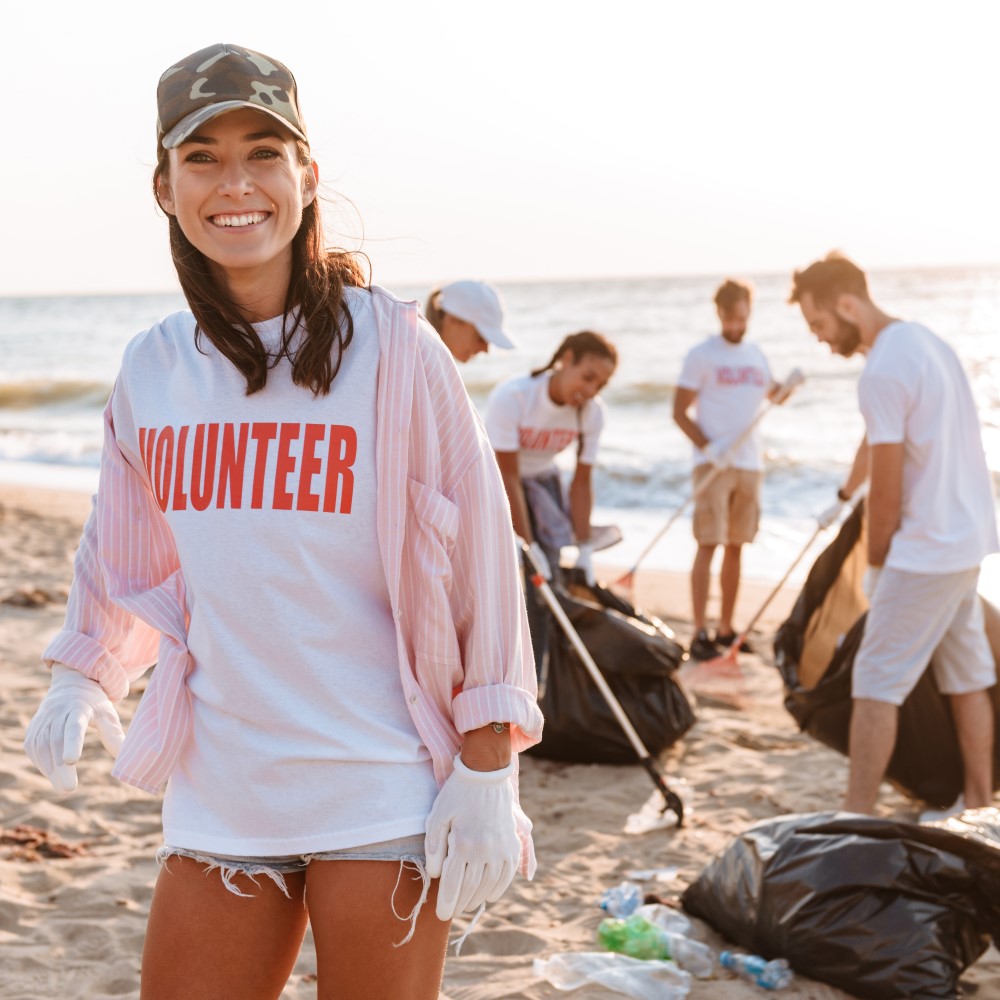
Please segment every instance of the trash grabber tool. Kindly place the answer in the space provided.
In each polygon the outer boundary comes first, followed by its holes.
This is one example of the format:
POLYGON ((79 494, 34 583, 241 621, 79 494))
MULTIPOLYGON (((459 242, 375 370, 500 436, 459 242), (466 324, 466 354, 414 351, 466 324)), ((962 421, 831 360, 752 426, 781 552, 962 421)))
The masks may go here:
POLYGON ((558 600, 551 587, 539 570, 529 546, 521 542, 522 556, 533 569, 531 580, 579 657, 638 757, 639 761, 663 796, 664 802, 661 813, 670 810, 676 815, 678 828, 683 824, 684 807, 680 797, 669 786, 621 706, 558 600))

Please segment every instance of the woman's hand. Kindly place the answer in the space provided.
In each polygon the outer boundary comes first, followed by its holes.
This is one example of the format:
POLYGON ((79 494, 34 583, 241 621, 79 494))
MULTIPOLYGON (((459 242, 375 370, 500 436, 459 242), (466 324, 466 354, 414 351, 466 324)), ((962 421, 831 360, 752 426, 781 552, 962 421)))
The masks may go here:
POLYGON ((24 742, 25 752, 34 765, 48 778, 57 792, 68 793, 78 788, 76 765, 81 757, 86 731, 92 721, 96 725, 101 741, 112 757, 116 757, 124 740, 124 733, 116 709, 101 686, 70 667, 56 663, 52 667, 50 688, 28 726, 24 742))
POLYGON ((521 855, 521 844, 516 830, 514 793, 511 779, 514 768, 513 760, 499 770, 479 771, 466 766, 460 756, 456 756, 454 770, 440 790, 426 822, 425 854, 427 870, 431 877, 440 879, 436 908, 437 917, 444 921, 452 920, 456 913, 477 909, 482 904, 499 899, 507 889, 517 870, 521 855))

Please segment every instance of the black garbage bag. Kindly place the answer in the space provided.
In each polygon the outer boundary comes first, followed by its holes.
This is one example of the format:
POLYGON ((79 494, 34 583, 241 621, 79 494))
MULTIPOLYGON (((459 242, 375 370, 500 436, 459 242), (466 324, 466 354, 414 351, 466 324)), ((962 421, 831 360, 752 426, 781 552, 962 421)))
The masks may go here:
MULTIPOLYGON (((552 590, 651 756, 672 745, 694 724, 695 713, 675 674, 684 652, 668 627, 656 618, 649 617, 604 587, 588 587, 579 571, 567 573, 567 585, 574 593, 557 586, 552 590)), ((550 616, 548 669, 540 706, 546 719, 542 741, 527 752, 545 758, 583 763, 634 764, 637 754, 558 623, 550 616)))
POLYGON ((936 824, 921 825, 844 813, 820 813, 785 816, 755 824, 706 866, 681 899, 686 910, 703 919, 740 947, 768 958, 784 957, 802 975, 829 983, 861 998, 957 998, 959 976, 988 948, 990 939, 1000 943, 1000 810, 982 808, 936 824))
MULTIPOLYGON (((844 755, 848 752, 853 664, 865 629, 867 604, 860 586, 866 563, 862 510, 859 506, 844 523, 838 535, 816 561, 788 618, 779 628, 774 643, 775 663, 785 683, 785 705, 802 730, 844 755)), ((908 794, 942 809, 951 806, 963 789, 963 768, 957 735, 947 697, 939 692, 932 672, 927 670, 900 709, 897 743, 885 777, 908 794)), ((995 744, 994 786, 1000 789, 1000 686, 992 689, 998 729, 995 744)))

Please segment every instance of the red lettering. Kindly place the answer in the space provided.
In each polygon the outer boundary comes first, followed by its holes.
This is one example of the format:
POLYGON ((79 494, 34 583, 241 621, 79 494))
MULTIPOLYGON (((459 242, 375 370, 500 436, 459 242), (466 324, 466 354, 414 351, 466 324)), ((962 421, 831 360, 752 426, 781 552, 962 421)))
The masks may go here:
POLYGON ((315 474, 320 471, 322 463, 315 453, 317 444, 324 438, 326 429, 325 424, 305 424, 305 428, 300 467, 296 510, 319 511, 319 496, 311 492, 312 480, 315 474))
POLYGON ((192 505, 195 510, 203 511, 210 505, 214 490, 214 482, 219 424, 213 423, 208 425, 202 424, 196 425, 193 450, 190 492, 192 505), (207 455, 205 449, 205 442, 206 430, 208 437, 207 455))
POLYGON ((277 435, 277 422, 258 423, 252 425, 251 435, 256 442, 256 448, 251 505, 252 509, 261 509, 263 504, 263 494, 269 444, 277 435))
POLYGON ((216 504, 219 509, 224 508, 227 485, 229 490, 229 509, 241 509, 245 462, 250 426, 246 423, 239 424, 240 432, 238 446, 235 440, 235 425, 228 423, 223 425, 223 439, 220 457, 219 481, 216 504))
POLYGON ((287 477, 295 470, 296 458, 290 454, 290 447, 292 442, 298 439, 302 426, 298 423, 282 423, 280 432, 279 446, 276 464, 273 500, 273 509, 284 510, 292 510, 293 495, 287 491, 287 477))
POLYGON ((357 451, 357 436, 354 428, 346 425, 331 425, 323 510, 327 512, 351 513, 354 478, 351 468, 355 460, 357 451), (337 504, 338 494, 338 485, 342 480, 339 508, 337 504))
POLYGON ((175 465, 174 491, 172 509, 177 510, 185 510, 187 506, 187 496, 183 491, 183 481, 185 469, 185 457, 186 441, 190 426, 184 425, 180 427, 177 445, 177 453, 175 465))
POLYGON ((157 437, 156 442, 153 483, 154 495, 162 511, 166 511, 169 501, 170 486, 173 468, 174 432, 172 426, 167 426, 160 431, 157 437))

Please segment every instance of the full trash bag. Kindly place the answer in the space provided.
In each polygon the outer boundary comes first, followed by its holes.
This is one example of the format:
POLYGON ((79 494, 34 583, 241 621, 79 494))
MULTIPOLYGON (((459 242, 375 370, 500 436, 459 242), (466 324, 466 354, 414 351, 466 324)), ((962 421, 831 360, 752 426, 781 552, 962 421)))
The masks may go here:
MULTIPOLYGON (((646 615, 604 587, 587 587, 581 571, 567 573, 567 588, 552 587, 559 602, 651 756, 674 744, 695 722, 694 710, 675 674, 684 654, 669 628, 657 619, 646 615)), ((547 675, 540 705, 546 721, 542 741, 528 752, 540 757, 575 762, 624 764, 636 762, 636 753, 560 626, 553 618, 549 624, 549 655, 547 675)))
POLYGON ((860 998, 955 998, 960 974, 987 949, 991 938, 1000 944, 1000 810, 981 808, 937 823, 921 825, 847 813, 819 813, 783 816, 753 825, 707 866, 683 895, 683 906, 743 948, 770 958, 784 957, 800 974, 832 984, 860 998))
MULTIPOLYGON (((817 559, 787 620, 779 628, 774 643, 775 663, 785 683, 785 705, 802 730, 841 753, 848 753, 853 665, 865 630, 867 603, 860 585, 866 566, 863 514, 860 505, 845 521, 837 537, 817 559)), ((932 672, 928 669, 900 708, 897 742, 885 776, 901 790, 940 809, 954 804, 963 787, 963 768, 957 735, 947 697, 939 692, 932 672)), ((991 690, 997 723, 994 771, 995 788, 1000 789, 1000 686, 991 690)), ((988 633, 994 633, 998 612, 988 601, 985 606, 988 633)), ((996 656, 998 640, 991 634, 996 656)))

